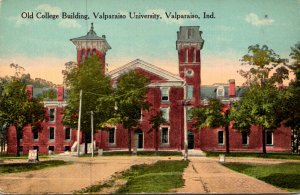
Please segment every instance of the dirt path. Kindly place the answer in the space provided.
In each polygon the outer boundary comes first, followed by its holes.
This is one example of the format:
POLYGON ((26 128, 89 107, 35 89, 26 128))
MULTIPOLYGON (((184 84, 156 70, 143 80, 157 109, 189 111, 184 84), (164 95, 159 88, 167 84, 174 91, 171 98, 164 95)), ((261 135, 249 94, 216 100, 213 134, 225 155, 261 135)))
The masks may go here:
MULTIPOLYGON (((138 157, 135 156, 131 157, 95 157, 94 159, 86 158, 81 158, 77 159, 76 157, 65 159, 74 162, 73 164, 69 165, 35 171, 10 174, 0 174, 0 192, 11 193, 25 194, 48 193, 72 193, 72 192, 110 178, 113 174, 127 169, 134 164, 153 163, 160 159, 166 160, 170 158, 166 157, 138 157)), ((182 159, 179 157, 173 157, 170 159, 182 159)))
MULTIPOLYGON (((191 156, 189 167, 184 171, 185 186, 176 192, 185 193, 236 193, 240 194, 243 193, 289 193, 286 191, 282 190, 264 182, 243 174, 238 173, 227 168, 223 166, 219 163, 217 158, 208 158, 204 157, 192 158, 191 156)), ((240 159, 244 162, 271 163, 279 163, 281 160, 270 161, 262 159, 240 159)), ((240 160, 232 158, 227 160, 236 162, 240 160)))

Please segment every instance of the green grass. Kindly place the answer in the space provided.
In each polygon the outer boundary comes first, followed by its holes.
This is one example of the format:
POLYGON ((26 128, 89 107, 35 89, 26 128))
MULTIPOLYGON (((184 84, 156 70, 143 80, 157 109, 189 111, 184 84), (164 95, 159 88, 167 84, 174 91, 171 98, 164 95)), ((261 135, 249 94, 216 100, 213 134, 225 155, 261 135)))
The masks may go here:
POLYGON ((249 175, 254 177, 265 182, 290 191, 300 191, 300 163, 291 163, 271 164, 265 165, 259 164, 237 163, 225 163, 224 166, 241 173, 249 175))
POLYGON ((296 160, 300 160, 300 154, 286 153, 268 153, 265 155, 261 153, 245 152, 232 152, 228 154, 226 154, 223 152, 209 152, 207 151, 205 152, 207 157, 216 157, 220 155, 218 154, 224 154, 229 157, 248 157, 261 158, 278 159, 285 159, 296 160))
MULTIPOLYGON (((5 154, 3 155, 4 154, 0 155, 0 160, 7 160, 22 159, 28 159, 28 155, 21 155, 18 157, 17 157, 14 155, 9 155, 5 154)), ((48 158, 52 156, 44 155, 39 155, 39 158, 47 159, 48 158)))
POLYGON ((136 165, 132 166, 129 170, 124 172, 122 175, 123 179, 127 180, 127 183, 118 190, 117 193, 156 193, 169 192, 171 189, 178 188, 184 185, 184 181, 182 177, 183 170, 188 166, 188 162, 180 160, 175 160, 173 161, 158 161, 157 163, 150 165, 136 165))
POLYGON ((178 160, 170 160, 168 161, 158 161, 157 163, 149 165, 144 164, 142 165, 133 165, 130 169, 115 175, 109 180, 105 182, 93 185, 74 192, 74 194, 91 193, 99 193, 104 188, 108 188, 116 186, 116 180, 125 180, 126 184, 121 186, 116 187, 119 187, 116 193, 124 194, 125 193, 156 193, 169 192, 171 189, 178 188, 184 185, 184 181, 182 177, 183 170, 188 166, 188 161, 178 160))
POLYGON ((43 161, 35 163, 16 163, 4 164, 0 164, 0 173, 15 173, 28 171, 44 169, 44 168, 53 167, 70 164, 64 161, 60 160, 50 160, 48 161, 43 161))

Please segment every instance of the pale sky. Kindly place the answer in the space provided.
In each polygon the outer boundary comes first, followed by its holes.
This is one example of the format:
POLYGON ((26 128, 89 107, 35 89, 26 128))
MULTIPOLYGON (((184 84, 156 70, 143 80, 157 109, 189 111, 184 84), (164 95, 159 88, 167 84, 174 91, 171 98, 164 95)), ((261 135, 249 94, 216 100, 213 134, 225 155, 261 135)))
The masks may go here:
POLYGON ((245 81, 238 75, 237 70, 244 68, 239 61, 243 55, 247 53, 248 46, 256 44, 266 44, 282 57, 288 58, 291 46, 300 41, 300 0, 219 0, 150 0, 124 0, 120 1, 114 0, 24 0, 0 0, 0 76, 12 75, 14 71, 9 68, 9 63, 16 63, 26 68, 25 73, 30 73, 33 78, 38 77, 51 81, 57 84, 62 84, 62 76, 61 72, 64 68, 64 64, 69 61, 76 61, 76 48, 69 39, 85 35, 90 27, 90 23, 94 22, 94 29, 98 36, 106 35, 106 39, 112 48, 107 53, 107 61, 110 71, 136 59, 140 59, 178 75, 178 60, 176 48, 176 34, 180 26, 200 26, 200 30, 203 32, 202 37, 205 41, 201 54, 202 62, 202 84, 225 83, 230 79, 235 79, 238 86, 245 81), (169 12, 181 14, 198 14, 201 19, 167 19, 165 12, 169 12), (125 14, 127 19, 111 19, 105 20, 94 17, 94 12, 109 14, 125 14), (161 19, 129 19, 129 12, 134 12, 138 14, 160 14, 161 19), (62 11, 70 14, 78 12, 83 15, 87 14, 90 19, 61 19, 62 11), (53 15, 59 15, 59 19, 39 19, 35 16, 39 11, 42 15, 47 12, 53 15), (203 12, 214 13, 215 19, 203 19, 203 12), (27 12, 34 15, 34 19, 22 18, 21 15, 25 16, 27 12))

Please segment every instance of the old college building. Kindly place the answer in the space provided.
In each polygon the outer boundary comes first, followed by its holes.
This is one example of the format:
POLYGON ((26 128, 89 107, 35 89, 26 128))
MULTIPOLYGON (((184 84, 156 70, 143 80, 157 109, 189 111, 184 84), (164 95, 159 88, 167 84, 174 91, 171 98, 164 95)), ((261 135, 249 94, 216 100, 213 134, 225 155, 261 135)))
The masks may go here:
MULTIPOLYGON (((228 109, 231 101, 238 101, 243 94, 244 88, 236 86, 234 79, 229 80, 228 83, 221 83, 208 86, 201 85, 201 51, 204 45, 199 26, 182 26, 177 33, 176 48, 178 55, 178 75, 173 74, 156 66, 142 60, 136 59, 116 69, 105 73, 110 76, 113 82, 116 82, 120 75, 130 70, 134 70, 146 76, 150 80, 149 89, 147 93, 147 101, 152 105, 150 111, 142 111, 140 124, 132 133, 132 145, 138 148, 138 150, 155 150, 155 131, 150 131, 151 125, 149 122, 150 117, 160 110, 162 111, 167 123, 161 125, 159 133, 159 150, 174 150, 179 151, 184 148, 184 110, 183 101, 185 101, 186 110, 207 103, 207 99, 211 97, 219 98, 224 104, 224 109, 228 109)), ((67 96, 64 87, 61 86, 56 88, 57 92, 57 100, 44 101, 44 105, 46 109, 49 120, 43 122, 43 129, 38 132, 33 132, 30 126, 24 127, 21 143, 21 149, 24 153, 28 153, 28 150, 35 148, 46 154, 50 151, 58 153, 75 149, 77 137, 77 130, 67 127, 62 124, 63 114, 64 107, 68 104, 66 102, 67 96)), ((188 144, 188 149, 207 151, 225 151, 225 133, 223 127, 213 129, 205 128, 200 130, 194 128, 192 119, 187 114, 188 144)), ((102 64, 106 64, 105 55, 111 48, 107 41, 105 36, 98 37, 92 26, 89 32, 84 36, 71 39, 76 47, 78 65, 83 59, 93 55, 98 55, 102 64)), ((96 148, 107 150, 126 150, 128 146, 127 143, 127 131, 120 124, 107 130, 96 131, 94 137, 96 148)), ((230 126, 230 149, 233 151, 261 151, 261 129, 253 126, 249 135, 237 131, 230 126)), ((266 137, 267 151, 290 151, 291 147, 291 134, 289 128, 282 127, 273 132, 268 132, 266 137)), ((16 132, 14 128, 10 128, 8 134, 8 153, 16 153, 16 132)), ((27 91, 34 97, 49 89, 35 88, 31 86, 27 86, 27 91)), ((103 65, 103 71, 107 70, 103 65)), ((171 44, 169 48, 174 48, 171 44)))

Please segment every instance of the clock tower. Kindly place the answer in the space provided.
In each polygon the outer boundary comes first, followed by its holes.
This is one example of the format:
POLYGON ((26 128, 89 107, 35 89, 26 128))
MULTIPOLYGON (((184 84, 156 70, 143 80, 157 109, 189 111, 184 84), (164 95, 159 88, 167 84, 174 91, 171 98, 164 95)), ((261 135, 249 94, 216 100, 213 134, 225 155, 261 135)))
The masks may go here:
POLYGON ((200 52, 203 47, 204 41, 201 36, 202 32, 199 30, 199 26, 181 26, 179 32, 178 30, 177 35, 176 48, 178 52, 179 68, 179 73, 180 77, 186 81, 186 98, 191 105, 198 106, 200 105, 200 97, 201 75, 201 52, 200 52))
POLYGON ((76 47, 77 51, 77 61, 78 65, 79 65, 84 62, 85 59, 92 55, 97 55, 99 58, 99 60, 102 65, 104 74, 106 71, 106 67, 105 60, 106 52, 111 48, 106 39, 105 35, 102 35, 102 37, 97 36, 96 32, 94 30, 93 23, 91 23, 91 28, 87 35, 76 38, 70 39, 76 47))

